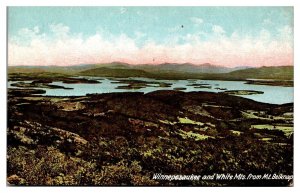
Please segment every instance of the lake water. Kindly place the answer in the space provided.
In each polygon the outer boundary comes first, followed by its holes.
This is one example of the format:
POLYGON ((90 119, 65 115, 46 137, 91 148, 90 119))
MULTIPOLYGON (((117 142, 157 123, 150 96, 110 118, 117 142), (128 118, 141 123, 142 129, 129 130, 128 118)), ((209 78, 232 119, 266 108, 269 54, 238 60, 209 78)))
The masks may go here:
MULTIPOLYGON (((262 85, 257 85, 245 84, 245 81, 230 81, 208 80, 158 80, 146 78, 127 78, 134 80, 141 80, 150 82, 159 82, 170 83, 172 87, 153 87, 156 85, 152 85, 148 87, 139 89, 117 89, 116 87, 125 85, 123 86, 129 85, 122 83, 111 83, 117 80, 107 78, 91 77, 84 77, 91 79, 101 79, 99 84, 67 84, 60 82, 53 82, 52 85, 58 85, 70 88, 74 88, 70 90, 60 89, 42 89, 46 91, 46 93, 41 95, 48 96, 83 96, 87 94, 98 93, 126 92, 142 92, 146 93, 151 92, 157 90, 173 90, 174 88, 183 87, 187 89, 182 92, 198 91, 219 92, 224 92, 224 90, 220 90, 217 88, 225 88, 228 90, 248 90, 263 91, 265 94, 245 95, 239 95, 242 97, 250 99, 261 102, 276 104, 280 104, 289 103, 294 101, 293 95, 294 91, 293 87, 272 86, 262 85), (190 84, 208 84, 212 88, 194 88, 194 86, 187 86, 190 84)), ((10 81, 7 88, 19 88, 11 86, 12 83, 19 82, 17 81, 10 81)), ((30 80, 25 82, 31 82, 30 80)))

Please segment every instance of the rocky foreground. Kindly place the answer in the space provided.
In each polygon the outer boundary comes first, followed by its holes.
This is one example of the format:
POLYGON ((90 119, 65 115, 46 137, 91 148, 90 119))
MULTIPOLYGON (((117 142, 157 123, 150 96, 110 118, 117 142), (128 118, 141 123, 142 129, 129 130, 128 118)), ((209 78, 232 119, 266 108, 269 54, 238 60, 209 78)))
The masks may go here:
POLYGON ((166 175, 171 174, 192 175, 234 174, 257 175, 272 174, 293 175, 293 104, 273 105, 261 103, 235 96, 231 96, 223 93, 195 92, 186 93, 178 91, 156 91, 148 94, 138 93, 116 93, 92 95, 81 97, 44 97, 32 94, 42 92, 32 89, 25 90, 15 89, 9 89, 8 93, 7 164, 7 181, 11 185, 108 185, 195 186, 287 186, 292 184, 292 180, 280 179, 240 180, 186 180, 182 181, 153 179, 153 175, 158 173, 166 175))

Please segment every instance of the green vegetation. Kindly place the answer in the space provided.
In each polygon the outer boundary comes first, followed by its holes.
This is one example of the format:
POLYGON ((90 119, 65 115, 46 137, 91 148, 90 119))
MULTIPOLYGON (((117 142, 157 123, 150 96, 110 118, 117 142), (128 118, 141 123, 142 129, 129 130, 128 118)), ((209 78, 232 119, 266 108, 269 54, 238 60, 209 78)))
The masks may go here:
POLYGON ((178 117, 179 123, 186 124, 191 124, 200 125, 204 125, 204 123, 200 122, 194 121, 186 117, 184 118, 178 117))
POLYGON ((293 80, 249 80, 245 83, 248 84, 263 85, 275 86, 279 86, 292 87, 294 86, 294 84, 293 80))
MULTIPOLYGON (((239 70, 227 73, 199 73, 174 71, 156 70, 152 70, 155 68, 141 69, 135 69, 134 67, 128 68, 114 68, 104 67, 87 70, 79 73, 81 75, 97 76, 118 77, 142 77, 162 79, 174 79, 172 80, 181 79, 197 79, 220 80, 236 80, 259 79, 286 80, 293 80, 293 66, 284 66, 282 67, 266 67, 254 68, 239 70)), ((275 83, 266 82, 262 81, 257 81, 258 84, 267 84, 272 86, 281 85, 290 86, 291 82, 282 81, 278 81, 275 83)), ((197 85, 197 87, 202 88, 212 88, 208 85, 197 85)), ((256 84, 256 81, 249 81, 249 83, 256 84)))
POLYGON ((187 132, 180 130, 179 136, 180 135, 183 139, 192 138, 190 139, 195 139, 195 141, 204 140, 208 139, 209 138, 214 138, 214 137, 202 134, 195 133, 191 131, 187 132))
POLYGON ((224 93, 232 95, 252 95, 257 94, 261 94, 265 93, 263 91, 247 90, 232 90, 228 91, 224 91, 224 93))
POLYGON ((154 76, 152 74, 142 70, 134 69, 118 69, 114 68, 100 67, 102 68, 97 68, 80 72, 79 74, 82 75, 92 76, 109 77, 125 78, 126 77, 150 77, 154 76))
POLYGON ((261 125, 252 125, 251 128, 255 129, 259 129, 274 130, 278 130, 284 132, 285 135, 287 136, 291 136, 293 133, 293 127, 291 126, 287 126, 278 124, 272 125, 263 124, 261 125))
POLYGON ((233 77, 237 79, 268 79, 289 80, 293 80, 293 76, 294 72, 293 70, 293 66, 282 66, 280 67, 266 67, 254 68, 239 70, 228 73, 227 75, 233 77))
POLYGON ((186 88, 184 87, 176 87, 172 89, 174 90, 181 91, 182 90, 186 90, 186 88))
MULTIPOLYGON (((293 66, 265 67, 244 69, 230 72, 227 70, 202 70, 201 66, 198 66, 190 64, 166 64, 156 65, 154 69, 152 65, 129 65, 129 64, 114 62, 116 63, 104 64, 82 65, 77 66, 63 67, 52 66, 42 67, 8 67, 9 74, 37 74, 36 77, 40 74, 62 74, 70 76, 73 75, 81 75, 105 77, 127 78, 128 77, 142 77, 160 79, 170 79, 174 80, 183 79, 195 79, 218 80, 247 80, 248 84, 261 84, 275 86, 281 85, 284 86, 293 86, 293 75, 294 73, 293 66), (274 82, 262 80, 248 80, 249 79, 263 79, 278 80, 274 82), (284 80, 291 80, 289 81, 282 81, 284 80), (215 73, 217 72, 223 72, 221 73, 215 73)), ((208 85, 197 85, 198 88, 211 87, 208 85)), ((222 68, 220 67, 208 66, 208 68, 222 68)))
MULTIPOLYGON (((7 158, 7 180, 9 184, 16 185, 121 185, 133 186, 145 185, 178 186, 286 186, 290 184, 288 180, 228 181, 168 181, 152 179, 154 173, 171 174, 187 174, 240 173, 246 174, 253 173, 261 174, 272 173, 293 174, 293 104, 277 105, 259 103, 254 101, 222 93, 166 91, 157 91, 145 94, 136 92, 120 93, 94 94, 81 97, 45 97, 34 95, 43 91, 25 87, 22 89, 8 89, 8 99, 7 158)), ((19 76, 15 74, 9 78, 16 80, 27 79, 33 81, 37 84, 46 84, 56 78, 62 80, 70 80, 68 75, 61 75, 55 74, 54 78, 48 74, 42 74, 49 78, 42 83, 40 75, 35 80, 32 74, 19 76)), ((148 82, 126 82, 133 85, 152 84, 148 82)))
POLYGON ((238 136, 240 136, 243 132, 240 131, 230 130, 232 133, 238 136))
MULTIPOLYGON (((178 88, 168 91, 157 91, 145 94, 136 92, 126 93, 91 94, 83 97, 51 97, 36 95, 46 93, 40 88, 54 88, 67 89, 50 84, 56 81, 72 84, 97 84, 101 82, 75 76, 80 75, 114 77, 117 83, 124 84, 118 89, 138 89, 150 86, 155 87, 171 87, 167 81, 161 82, 120 79, 130 77, 145 77, 159 79, 202 79, 225 80, 267 79, 272 80, 247 80, 247 84, 261 84, 275 86, 293 86, 293 67, 266 67, 240 70, 232 72, 208 64, 204 74, 197 66, 190 64, 175 65, 171 64, 160 65, 155 69, 150 65, 133 66, 117 62, 110 64, 82 65, 67 67, 9 67, 8 81, 19 81, 14 84, 19 89, 8 89, 7 130, 7 182, 11 185, 57 185, 146 186, 288 186, 293 182, 286 180, 266 180, 244 181, 233 180, 169 181, 151 179, 154 173, 189 175, 223 173, 259 174, 272 173, 293 175, 293 104, 276 105, 260 103, 233 95, 261 94, 255 91, 226 91, 222 93, 198 92, 179 92, 184 88, 178 88)), ((210 84, 196 84, 193 80, 189 80, 191 86, 202 88, 211 88, 210 84)), ((216 88, 220 90, 227 90, 223 88, 216 88)))
POLYGON ((11 84, 11 86, 23 88, 41 88, 56 89, 72 89, 74 88, 69 88, 61 86, 55 85, 50 85, 47 83, 31 82, 33 83, 16 82, 18 83, 15 83, 11 84))
POLYGON ((12 73, 8 75, 8 81, 33 81, 24 87, 32 87, 47 86, 51 86, 49 84, 55 81, 59 82, 60 81, 67 84, 79 84, 83 83, 90 84, 94 84, 101 83, 97 80, 93 80, 84 78, 74 77, 70 75, 59 73, 40 72, 42 73, 12 73))

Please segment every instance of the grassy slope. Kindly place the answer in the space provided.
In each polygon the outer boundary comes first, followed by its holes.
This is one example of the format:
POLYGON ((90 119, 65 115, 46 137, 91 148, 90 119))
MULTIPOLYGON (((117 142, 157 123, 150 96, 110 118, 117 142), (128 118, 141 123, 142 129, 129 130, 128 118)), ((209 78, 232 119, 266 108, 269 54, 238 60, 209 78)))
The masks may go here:
POLYGON ((293 80, 293 66, 269 67, 254 68, 239 70, 227 73, 217 73, 213 74, 201 73, 192 73, 182 72, 168 71, 166 70, 158 71, 154 66, 151 70, 150 68, 144 69, 138 69, 135 67, 123 64, 106 64, 86 65, 67 67, 9 67, 8 70, 9 73, 35 73, 46 72, 79 75, 99 76, 114 77, 146 77, 150 78, 171 79, 190 79, 188 78, 202 79, 232 80, 257 79, 266 79, 289 80, 293 80))
POLYGON ((284 67, 266 67, 237 70, 229 73, 215 74, 190 73, 184 73, 165 71, 159 72, 149 71, 134 69, 129 69, 109 68, 105 67, 101 68, 92 69, 80 72, 81 75, 105 76, 126 77, 148 77, 155 78, 178 79, 186 79, 190 78, 209 79, 232 80, 242 80, 251 78, 254 79, 268 79, 289 80, 293 80, 293 66, 288 66, 284 67))
POLYGON ((280 67, 269 67, 253 68, 241 70, 239 70, 232 72, 228 73, 227 75, 238 78, 247 78, 266 79, 281 79, 292 80, 293 78, 293 66, 282 66, 280 67))
POLYGON ((288 138, 281 130, 255 129, 251 128, 252 125, 274 125, 282 121, 274 119, 266 120, 262 119, 245 117, 243 112, 254 112, 265 111, 267 116, 275 116, 282 115, 293 110, 292 103, 284 106, 265 104, 242 98, 219 93, 195 92, 186 93, 174 91, 157 91, 148 94, 136 93, 114 93, 88 96, 84 97, 42 97, 30 96, 28 91, 26 98, 12 92, 8 93, 7 167, 8 183, 19 185, 98 185, 115 186, 125 185, 129 186, 138 185, 190 186, 287 186, 288 180, 192 180, 180 181, 156 180, 152 179, 154 173, 171 174, 207 174, 222 173, 263 174, 267 173, 286 174, 293 174, 293 138, 288 138), (263 141, 271 138, 275 140, 263 141))

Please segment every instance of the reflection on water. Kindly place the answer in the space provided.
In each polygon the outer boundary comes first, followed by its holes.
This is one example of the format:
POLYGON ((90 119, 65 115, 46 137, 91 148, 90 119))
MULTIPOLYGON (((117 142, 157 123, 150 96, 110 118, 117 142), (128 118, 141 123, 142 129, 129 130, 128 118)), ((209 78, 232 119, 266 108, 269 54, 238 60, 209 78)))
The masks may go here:
MULTIPOLYGON (((293 96, 293 87, 271 86, 263 85, 259 85, 245 84, 245 81, 231 81, 209 80, 158 80, 146 78, 128 78, 125 80, 140 80, 152 83, 147 86, 148 87, 137 89, 117 89, 118 86, 124 86, 129 85, 124 83, 115 83, 116 79, 102 78, 101 79, 99 84, 67 84, 60 82, 53 82, 52 84, 66 87, 73 88, 72 90, 56 89, 42 89, 46 91, 45 96, 83 96, 87 94, 96 93, 126 92, 142 92, 146 93, 151 92, 157 90, 172 90, 175 88, 186 88, 185 92, 198 91, 219 92, 223 92, 224 89, 231 90, 248 90, 263 91, 265 94, 246 95, 241 96, 243 97, 251 99, 256 101, 268 103, 277 104, 289 103, 294 101, 293 96), (190 86, 190 84, 207 84, 212 88, 195 88, 194 86, 190 86), (168 83, 172 85, 169 87, 158 87, 158 84, 153 84, 152 82, 159 82, 168 83)), ((87 77, 90 79, 99 79, 99 77, 87 77)), ((9 82, 8 87, 11 88, 17 88, 10 86, 13 82, 9 82)))

